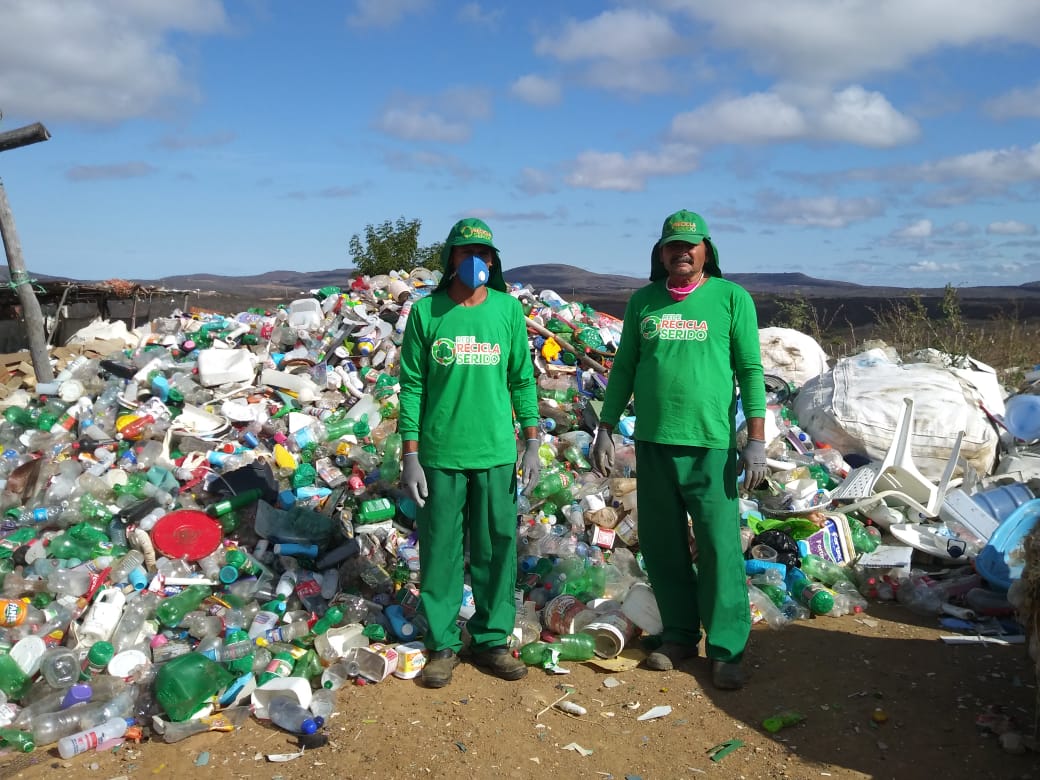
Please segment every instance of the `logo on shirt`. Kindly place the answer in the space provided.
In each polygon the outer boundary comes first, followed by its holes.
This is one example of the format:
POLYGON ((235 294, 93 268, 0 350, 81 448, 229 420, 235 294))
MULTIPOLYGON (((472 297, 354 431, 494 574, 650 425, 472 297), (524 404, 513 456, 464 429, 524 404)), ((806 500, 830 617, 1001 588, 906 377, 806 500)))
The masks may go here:
POLYGON ((474 336, 458 336, 454 340, 446 338, 437 339, 431 346, 431 355, 435 362, 442 366, 457 365, 497 365, 501 359, 501 349, 499 344, 488 342, 479 342, 474 336))
POLYGON ((706 341, 708 334, 708 322, 701 320, 684 320, 679 314, 668 314, 662 316, 652 315, 643 319, 640 324, 640 332, 643 339, 648 340, 654 339, 683 341, 687 340, 698 341, 706 341))

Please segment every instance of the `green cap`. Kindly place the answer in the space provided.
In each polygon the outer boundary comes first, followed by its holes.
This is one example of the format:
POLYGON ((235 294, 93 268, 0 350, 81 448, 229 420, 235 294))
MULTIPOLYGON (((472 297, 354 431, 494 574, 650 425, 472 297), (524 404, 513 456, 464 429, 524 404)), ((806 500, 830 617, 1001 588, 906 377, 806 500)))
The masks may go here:
POLYGON ((675 241, 682 241, 695 245, 710 237, 709 229, 704 219, 697 213, 686 210, 680 210, 667 217, 663 223, 661 237, 658 243, 662 245, 675 241))
POLYGON ((105 667, 114 656, 114 648, 112 644, 106 641, 98 641, 93 644, 88 652, 88 660, 91 665, 101 668, 105 667))
POLYGON ((487 246, 498 252, 493 242, 493 235, 491 230, 485 222, 476 218, 467 218, 458 221, 452 228, 445 242, 447 248, 462 245, 478 244, 487 246))

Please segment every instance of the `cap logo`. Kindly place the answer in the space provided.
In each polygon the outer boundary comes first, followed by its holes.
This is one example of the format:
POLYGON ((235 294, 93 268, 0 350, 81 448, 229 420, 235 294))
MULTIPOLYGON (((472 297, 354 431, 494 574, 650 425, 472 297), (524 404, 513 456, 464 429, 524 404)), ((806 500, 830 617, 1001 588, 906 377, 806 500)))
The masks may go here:
POLYGON ((469 238, 474 238, 490 242, 492 239, 492 235, 490 231, 476 226, 464 225, 459 231, 462 238, 471 239, 469 238))
POLYGON ((697 232, 697 226, 695 222, 681 221, 675 221, 670 224, 671 231, 693 232, 697 232))

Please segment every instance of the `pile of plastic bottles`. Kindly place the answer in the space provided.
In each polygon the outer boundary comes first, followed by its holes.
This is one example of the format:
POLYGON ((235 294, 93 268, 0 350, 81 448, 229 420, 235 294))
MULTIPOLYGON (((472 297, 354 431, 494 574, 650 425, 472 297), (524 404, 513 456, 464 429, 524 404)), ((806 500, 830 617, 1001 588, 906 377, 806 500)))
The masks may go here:
MULTIPOLYGON (((138 343, 116 353, 71 359, 53 382, 6 398, 0 430, 0 741, 20 751, 57 742, 63 757, 120 739, 139 728, 171 743, 205 730, 231 731, 251 713, 318 745, 342 687, 417 676, 424 662, 415 507, 398 486, 402 442, 396 430, 398 350, 412 302, 434 289, 440 274, 417 268, 413 273, 354 280, 349 289, 325 288, 275 311, 251 310, 235 316, 179 314, 152 322, 138 332, 138 343)), ((550 668, 562 661, 613 657, 662 626, 640 562, 631 416, 618 425, 614 473, 592 473, 587 454, 621 325, 616 319, 552 293, 513 287, 528 316, 538 384, 544 470, 530 497, 519 498, 516 650, 527 663, 550 668)), ((764 494, 745 503, 753 614, 778 628, 794 618, 861 612, 868 597, 900 597, 922 610, 970 588, 967 580, 936 585, 836 564, 799 547, 820 529, 816 522, 772 519, 764 494)), ((810 503, 843 477, 846 465, 838 453, 813 446, 778 398, 772 399, 781 433, 769 453, 793 466, 772 480, 770 497, 810 503)), ((856 553, 874 548, 877 537, 852 517, 847 522, 856 553)), ((458 620, 464 625, 474 608, 467 588, 458 620)))

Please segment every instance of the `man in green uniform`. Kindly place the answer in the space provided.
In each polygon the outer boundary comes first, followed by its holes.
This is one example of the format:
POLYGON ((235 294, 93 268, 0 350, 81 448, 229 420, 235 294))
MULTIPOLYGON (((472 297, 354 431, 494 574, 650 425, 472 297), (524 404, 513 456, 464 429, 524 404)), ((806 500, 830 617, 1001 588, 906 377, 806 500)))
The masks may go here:
POLYGON ((437 688, 449 684, 462 644, 458 619, 464 587, 464 539, 468 533, 470 578, 476 610, 466 624, 471 637, 472 661, 503 679, 518 680, 528 669, 506 646, 515 624, 517 493, 517 447, 513 421, 514 410, 526 440, 521 470, 524 490, 536 485, 540 472, 536 387, 523 310, 519 301, 508 294, 491 231, 480 219, 462 219, 451 229, 442 252, 443 278, 433 293, 412 305, 401 347, 399 429, 403 442, 402 484, 417 504, 422 603, 430 628, 425 640, 429 658, 421 675, 426 686, 437 688))
POLYGON ((651 283, 635 292, 627 305, 619 348, 611 371, 593 450, 593 465, 604 474, 612 470, 614 449, 611 434, 631 396, 634 400, 639 543, 663 620, 662 646, 647 658, 647 667, 664 671, 697 654, 703 625, 715 686, 725 689, 741 688, 745 679, 740 663, 750 632, 750 617, 739 525, 735 417, 738 384, 748 427, 749 442, 743 452, 744 486, 750 491, 767 475, 764 436, 765 395, 755 306, 748 292, 721 277, 716 251, 702 216, 684 209, 668 217, 651 255, 651 283), (689 542, 688 513, 692 520, 698 558, 694 569, 689 542))

